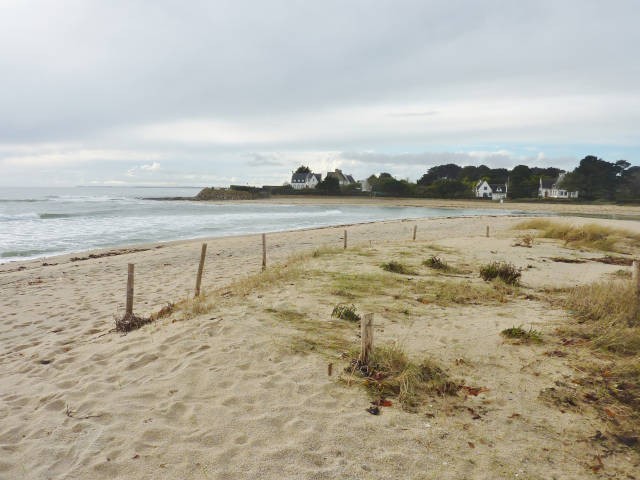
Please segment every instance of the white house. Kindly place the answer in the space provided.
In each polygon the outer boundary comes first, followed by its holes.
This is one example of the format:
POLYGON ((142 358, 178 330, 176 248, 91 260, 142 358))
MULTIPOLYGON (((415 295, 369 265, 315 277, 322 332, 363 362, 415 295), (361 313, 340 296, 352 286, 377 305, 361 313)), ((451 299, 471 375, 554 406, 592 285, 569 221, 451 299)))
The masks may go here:
POLYGON ((501 200, 507 198, 507 186, 504 184, 490 184, 485 180, 480 180, 476 185, 474 189, 475 191, 475 196, 478 198, 490 198, 493 200, 501 200))
POLYGON ((560 188, 561 183, 565 176, 563 172, 557 179, 544 179, 540 178, 539 189, 538 196, 542 198, 570 199, 574 199, 578 198, 578 191, 570 191, 560 188))
POLYGON ((315 188, 321 180, 321 174, 307 173, 292 173, 291 184, 292 188, 297 189, 315 188))

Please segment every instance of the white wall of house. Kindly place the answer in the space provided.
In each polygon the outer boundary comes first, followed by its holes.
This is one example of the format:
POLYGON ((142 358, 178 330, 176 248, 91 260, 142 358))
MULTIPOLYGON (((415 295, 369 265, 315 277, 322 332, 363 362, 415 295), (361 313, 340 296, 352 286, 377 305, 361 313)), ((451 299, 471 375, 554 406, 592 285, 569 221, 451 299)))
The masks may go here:
POLYGON ((475 196, 478 198, 492 198, 492 190, 489 184, 484 180, 480 181, 479 181, 475 188, 475 196))

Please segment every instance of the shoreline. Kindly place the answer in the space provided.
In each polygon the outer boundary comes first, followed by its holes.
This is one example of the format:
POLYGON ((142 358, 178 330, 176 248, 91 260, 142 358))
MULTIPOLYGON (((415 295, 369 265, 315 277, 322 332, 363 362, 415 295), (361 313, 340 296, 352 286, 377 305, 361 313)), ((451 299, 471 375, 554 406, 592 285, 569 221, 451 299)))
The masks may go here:
POLYGON ((299 228, 240 234, 188 238, 175 240, 165 240, 128 244, 120 244, 109 247, 83 250, 19 260, 13 260, 0 264, 0 273, 5 273, 26 270, 28 265, 39 264, 35 267, 45 267, 57 265, 64 263, 71 263, 107 257, 111 257, 161 249, 161 248, 206 242, 229 239, 242 239, 258 237, 264 233, 268 235, 273 235, 300 232, 309 232, 365 225, 424 221, 442 219, 504 218, 527 218, 528 214, 503 214, 499 215, 460 215, 421 217, 385 220, 379 220, 299 228))
MULTIPOLYGON (((291 205, 320 206, 327 205, 338 206, 342 205, 366 207, 375 206, 405 208, 409 207, 422 208, 434 208, 452 210, 472 209, 490 211, 508 211, 513 213, 506 213, 495 216, 546 216, 560 217, 571 216, 585 218, 630 221, 640 221, 640 206, 605 205, 546 203, 542 204, 510 202, 501 204, 497 202, 482 200, 463 200, 363 197, 287 196, 276 196, 267 199, 212 201, 191 201, 216 205, 291 205)), ((322 228, 341 228, 347 226, 385 221, 407 221, 449 217, 417 217, 397 220, 379 220, 283 230, 275 230, 242 234, 198 237, 170 240, 156 240, 147 242, 118 244, 102 248, 81 249, 68 252, 0 262, 0 273, 8 271, 8 267, 20 268, 20 264, 27 264, 35 262, 53 262, 65 257, 95 255, 105 256, 109 252, 115 250, 136 250, 158 248, 158 245, 170 245, 182 242, 194 242, 222 238, 242 237, 248 235, 253 235, 312 230, 322 228)), ((489 213, 483 213, 476 215, 451 215, 455 218, 486 217, 494 216, 489 213)), ((166 201, 179 201, 177 200, 162 199, 166 201)))

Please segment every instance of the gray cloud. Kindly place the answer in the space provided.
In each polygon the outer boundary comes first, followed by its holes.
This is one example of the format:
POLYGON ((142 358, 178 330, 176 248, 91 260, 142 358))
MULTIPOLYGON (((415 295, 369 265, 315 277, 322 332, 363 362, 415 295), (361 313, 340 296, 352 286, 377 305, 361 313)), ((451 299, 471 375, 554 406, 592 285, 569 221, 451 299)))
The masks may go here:
MULTIPOLYGON (((184 172, 215 167, 221 178, 250 177, 247 167, 260 168, 265 181, 308 157, 324 166, 353 161, 357 165, 396 165, 406 168, 445 162, 473 162, 479 148, 491 152, 493 144, 567 145, 566 155, 552 155, 553 161, 572 161, 603 146, 637 154, 640 144, 640 59, 636 51, 640 36, 636 25, 640 7, 636 1, 571 0, 530 2, 453 0, 449 2, 416 0, 369 0, 309 2, 243 0, 130 2, 6 0, 0 16, 0 158, 4 175, 0 181, 17 183, 35 176, 27 170, 35 165, 82 170, 87 178, 98 172, 106 179, 109 162, 118 162, 112 173, 155 162, 168 166, 185 162, 184 172), (427 154, 363 154, 367 152, 441 151, 427 154)), ((538 161, 537 157, 492 153, 484 162, 503 165, 538 161)))

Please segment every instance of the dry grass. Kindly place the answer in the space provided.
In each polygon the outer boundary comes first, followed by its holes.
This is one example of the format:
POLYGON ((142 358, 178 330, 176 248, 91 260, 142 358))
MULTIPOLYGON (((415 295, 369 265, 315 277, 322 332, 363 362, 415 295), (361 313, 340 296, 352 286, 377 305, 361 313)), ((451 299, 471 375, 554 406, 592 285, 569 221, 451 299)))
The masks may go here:
POLYGON ((375 295, 392 295, 392 291, 403 288, 404 284, 402 278, 382 273, 371 273, 353 274, 341 273, 335 275, 331 288, 331 293, 335 295, 347 298, 352 298, 375 295))
POLYGON ((528 230, 532 229, 541 231, 539 236, 543 238, 550 238, 562 240, 567 245, 575 247, 582 247, 608 251, 620 251, 630 247, 635 248, 640 247, 640 234, 627 230, 614 228, 596 224, 586 224, 579 227, 564 223, 559 223, 546 219, 534 219, 519 223, 513 228, 521 230, 528 230))
POLYGON ((414 275, 418 273, 415 270, 408 266, 398 261, 393 260, 386 263, 381 264, 380 267, 384 270, 389 272, 407 275, 414 275))
POLYGON ((509 297, 517 292, 517 289, 500 281, 492 282, 488 284, 476 284, 469 280, 457 281, 443 281, 430 280, 419 282, 415 287, 414 292, 422 296, 417 299, 422 303, 434 303, 440 306, 447 306, 451 304, 475 304, 506 303, 509 297))
POLYGON ((609 405, 607 415, 602 415, 608 422, 618 440, 640 450, 640 300, 635 293, 631 282, 617 279, 574 288, 570 291, 564 302, 565 307, 572 309, 579 323, 568 331, 589 341, 585 344, 607 352, 609 356, 582 359, 581 368, 590 374, 583 380, 583 384, 594 389, 593 395, 602 407, 609 405))
POLYGON ((516 246, 528 248, 532 248, 534 244, 535 237, 536 236, 530 233, 527 233, 520 236, 512 246, 516 246))
POLYGON ((452 270, 450 266, 447 262, 436 255, 434 255, 429 258, 423 262, 423 265, 427 266, 427 267, 445 272, 449 272, 452 270))
POLYGON ((122 333, 127 333, 134 330, 138 329, 147 324, 151 323, 153 319, 149 317, 141 317, 134 314, 126 314, 122 317, 115 318, 115 331, 122 333))
POLYGON ((507 338, 516 340, 520 342, 527 342, 542 343, 542 336, 541 332, 533 329, 532 327, 528 330, 523 329, 521 326, 515 327, 516 326, 509 328, 502 331, 500 334, 507 338))
POLYGON ((339 304, 334 307, 331 315, 332 317, 353 322, 359 322, 361 319, 360 315, 357 312, 355 305, 351 304, 352 305, 343 304, 339 304))
POLYGON ((437 364, 427 358, 417 362, 410 359, 398 343, 376 346, 368 364, 364 365, 357 360, 359 351, 352 351, 351 356, 352 360, 342 380, 348 383, 358 378, 375 400, 388 397, 396 397, 405 410, 414 410, 420 404, 422 399, 434 394, 456 394, 459 388, 437 364))
POLYGON ((480 267, 480 276, 486 281, 498 278, 507 284, 516 286, 519 285, 521 274, 521 269, 519 269, 512 264, 504 262, 497 262, 495 261, 480 267))
POLYGON ((589 337, 594 345, 607 351, 624 355, 640 355, 640 300, 635 293, 631 282, 618 280, 611 280, 574 288, 569 293, 564 303, 566 307, 572 310, 576 316, 582 323, 581 330, 583 334, 589 337))
POLYGON ((336 354, 347 352, 351 344, 349 338, 356 333, 352 324, 336 320, 320 320, 293 310, 285 310, 268 309, 264 311, 280 322, 285 322, 295 329, 298 333, 293 335, 284 347, 292 353, 305 355, 312 352, 330 356, 334 358, 336 354))

